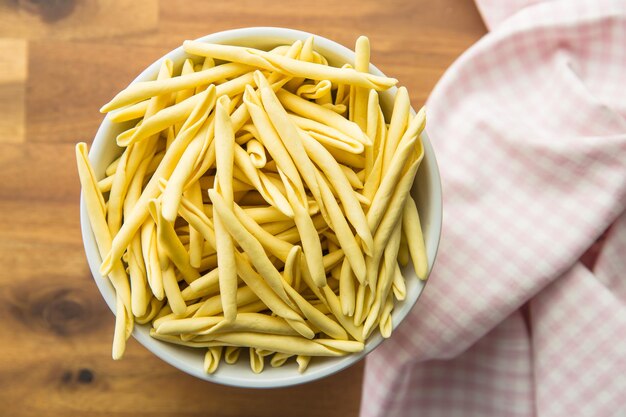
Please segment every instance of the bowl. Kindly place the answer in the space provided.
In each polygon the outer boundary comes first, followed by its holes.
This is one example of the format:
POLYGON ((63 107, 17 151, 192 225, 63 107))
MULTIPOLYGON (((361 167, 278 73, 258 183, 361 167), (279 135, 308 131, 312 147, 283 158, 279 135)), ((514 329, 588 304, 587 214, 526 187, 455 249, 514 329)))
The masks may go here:
MULTIPOLYGON (((144 347, 169 364, 187 373, 204 380, 232 386, 255 388, 271 388, 295 385, 323 378, 351 366, 363 358, 384 340, 377 330, 370 336, 362 352, 342 357, 326 358, 313 358, 307 370, 300 375, 294 360, 278 368, 267 367, 261 374, 253 374, 246 359, 232 365, 222 364, 214 374, 206 374, 203 369, 204 351, 173 345, 153 339, 149 334, 150 325, 136 325, 132 334, 144 347)), ((425 131, 421 137, 424 147, 425 154, 411 192, 418 205, 428 258, 429 271, 433 266, 439 242, 442 220, 442 197, 439 173, 434 153, 425 131)), ((246 46, 262 49, 269 49, 280 44, 290 44, 297 40, 304 40, 313 35, 306 32, 282 28, 262 27, 252 27, 225 31, 201 37, 199 41, 246 46)), ((129 124, 114 124, 106 116, 97 132, 89 153, 89 157, 98 179, 103 178, 106 167, 122 152, 115 142, 116 135, 129 128, 129 124)), ((99 271, 101 260, 88 218, 85 204, 81 196, 80 218, 84 246, 89 266, 101 294, 111 310, 115 312, 115 294, 113 286, 99 271)), ((404 301, 396 303, 392 316, 394 329, 402 322, 416 302, 426 283, 418 279, 410 263, 402 270, 406 279, 407 295, 404 301)), ((340 66, 345 63, 354 64, 355 53, 344 46, 315 34, 315 49, 326 57, 331 65, 340 66)), ((189 56, 179 47, 158 60, 143 71, 133 82, 155 79, 163 59, 168 58, 179 64, 189 56)), ((391 109, 396 91, 395 87, 381 93, 381 105, 385 113, 391 109)), ((370 65, 370 73, 378 75, 384 75, 375 65, 370 65)))

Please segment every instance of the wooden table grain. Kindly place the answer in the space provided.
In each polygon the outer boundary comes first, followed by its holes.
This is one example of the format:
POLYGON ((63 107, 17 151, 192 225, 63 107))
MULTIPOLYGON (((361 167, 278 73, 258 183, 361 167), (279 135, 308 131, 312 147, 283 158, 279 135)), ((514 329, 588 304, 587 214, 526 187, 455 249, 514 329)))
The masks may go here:
POLYGON ((114 319, 94 285, 83 253, 78 214, 79 186, 75 169, 73 146, 76 141, 91 141, 102 118, 97 110, 150 63, 185 40, 226 29, 249 26, 283 26, 314 32, 351 47, 359 34, 371 37, 373 63, 408 87, 414 106, 421 106, 439 77, 457 56, 486 32, 471 0, 373 0, 212 1, 190 0, 0 0, 0 417, 43 416, 291 416, 356 416, 359 408, 363 363, 326 379, 301 386, 272 390, 235 389, 197 380, 160 361, 132 339, 123 360, 113 362, 109 356, 114 319))

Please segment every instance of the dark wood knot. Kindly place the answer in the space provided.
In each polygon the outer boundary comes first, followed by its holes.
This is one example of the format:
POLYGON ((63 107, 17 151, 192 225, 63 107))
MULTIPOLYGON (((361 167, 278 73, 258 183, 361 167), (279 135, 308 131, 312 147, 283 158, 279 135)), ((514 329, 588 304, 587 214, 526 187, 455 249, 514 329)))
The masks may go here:
POLYGON ((44 22, 51 23, 61 20, 72 14, 76 6, 77 0, 17 0, 18 7, 28 12, 39 16, 44 22))
POLYGON ((87 385, 92 383, 95 379, 94 372, 90 369, 86 368, 82 368, 77 371, 67 370, 62 373, 61 378, 61 382, 65 385, 70 386, 83 385, 87 385))
POLYGON ((59 336, 66 336, 93 331, 99 324, 93 309, 94 304, 89 302, 89 297, 85 295, 78 289, 63 287, 39 287, 28 292, 14 290, 14 296, 10 298, 10 310, 19 321, 31 328, 31 332, 43 328, 59 336))
POLYGON ((93 372, 91 370, 83 368, 84 369, 79 370, 77 379, 79 383, 86 384, 88 384, 92 382, 94 378, 93 372))
POLYGON ((80 327, 81 318, 85 315, 85 309, 79 300, 68 298, 69 293, 57 294, 61 296, 46 301, 42 311, 43 318, 49 327, 58 334, 65 335, 71 333, 73 328, 80 327))

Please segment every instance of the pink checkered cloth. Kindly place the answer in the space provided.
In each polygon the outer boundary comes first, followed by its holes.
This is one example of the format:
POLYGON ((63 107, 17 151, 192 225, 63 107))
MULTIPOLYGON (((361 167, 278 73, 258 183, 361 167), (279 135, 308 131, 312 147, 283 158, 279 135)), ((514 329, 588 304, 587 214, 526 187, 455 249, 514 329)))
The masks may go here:
POLYGON ((561 0, 543 2, 531 1, 479 0, 479 7, 492 31, 457 60, 437 85, 428 102, 428 132, 435 148, 443 178, 444 200, 444 225, 438 260, 421 300, 391 338, 367 358, 361 417, 428 416, 535 416, 539 417, 588 416, 626 416, 626 2, 615 0, 561 0), (584 265, 579 259, 611 225, 594 266, 584 265))

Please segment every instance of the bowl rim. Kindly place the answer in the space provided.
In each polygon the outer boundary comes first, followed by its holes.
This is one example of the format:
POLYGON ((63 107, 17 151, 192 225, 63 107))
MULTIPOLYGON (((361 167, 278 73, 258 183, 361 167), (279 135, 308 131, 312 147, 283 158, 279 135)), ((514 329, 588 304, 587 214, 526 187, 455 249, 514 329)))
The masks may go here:
MULTIPOLYGON (((315 371, 268 380, 259 380, 216 374, 206 374, 203 369, 191 366, 184 360, 167 352, 163 346, 164 342, 155 339, 149 336, 149 332, 139 331, 140 327, 149 326, 135 323, 132 334, 137 341, 152 353, 165 362, 186 373, 203 380, 230 386, 249 388, 275 388, 299 385, 329 376, 354 365, 379 346, 385 340, 377 330, 369 337, 362 352, 345 355, 340 361, 315 371)), ((196 41, 217 43, 241 40, 252 37, 263 38, 276 38, 286 42, 315 36, 315 45, 321 49, 332 50, 337 54, 354 60, 354 52, 345 46, 322 36, 299 30, 276 27, 247 27, 217 32, 200 37, 196 41)), ((425 130, 421 136, 425 154, 424 160, 428 160, 428 173, 430 180, 431 191, 429 205, 431 222, 429 236, 435 235, 426 243, 428 247, 429 276, 437 255, 441 234, 443 212, 441 179, 435 154, 425 130)), ((103 298, 111 310, 115 314, 115 296, 111 294, 111 283, 98 272, 101 261, 87 214, 85 202, 81 190, 80 201, 80 220, 84 249, 93 278, 103 298)), ((112 123, 106 115, 98 129, 89 152, 89 158, 92 163, 106 148, 112 123)), ((161 57, 143 70, 130 84, 141 81, 157 71, 164 59, 186 54, 180 46, 161 57)), ((426 279, 414 300, 405 300, 406 305, 402 312, 397 310, 392 314, 394 332, 410 312, 423 292, 426 279)), ((385 76, 374 64, 370 64, 370 72, 377 75, 385 76)))

